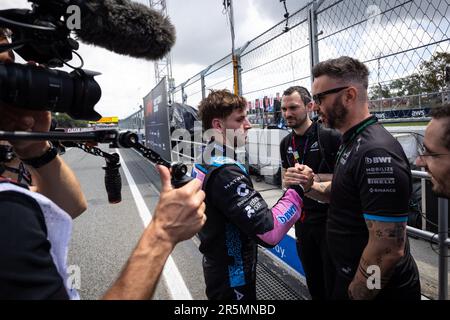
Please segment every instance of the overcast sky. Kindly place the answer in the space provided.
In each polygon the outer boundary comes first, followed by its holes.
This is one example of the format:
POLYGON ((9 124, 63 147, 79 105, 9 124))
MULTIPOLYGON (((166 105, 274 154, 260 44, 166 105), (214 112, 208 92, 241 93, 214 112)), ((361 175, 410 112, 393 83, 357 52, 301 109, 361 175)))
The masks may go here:
MULTIPOLYGON (((177 41, 172 51, 173 76, 177 85, 194 75, 209 65, 223 57, 231 51, 231 40, 229 24, 226 17, 223 13, 223 0, 167 0, 168 14, 177 31, 177 41)), ((104 116, 118 116, 122 119, 137 110, 143 98, 155 85, 153 63, 146 61, 120 56, 103 49, 81 44, 79 52, 83 57, 86 69, 94 70, 103 73, 97 79, 102 89, 102 97, 95 109, 104 116)), ((236 47, 240 46, 263 32, 283 19, 284 9, 279 0, 234 0, 235 14, 236 47)), ((25 0, 1 0, 0 9, 21 8, 29 8, 30 4, 25 0)), ((287 0, 288 9, 291 14, 304 5, 307 0, 287 0)), ((134 0, 144 4, 148 4, 148 0, 134 0)), ((76 65, 76 58, 72 62, 76 65)))

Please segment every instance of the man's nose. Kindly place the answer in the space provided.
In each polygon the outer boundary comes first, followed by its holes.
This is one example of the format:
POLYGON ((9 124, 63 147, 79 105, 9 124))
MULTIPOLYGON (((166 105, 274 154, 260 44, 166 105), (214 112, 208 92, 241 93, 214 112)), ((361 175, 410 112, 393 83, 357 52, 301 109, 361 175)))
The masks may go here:
POLYGON ((416 159, 415 164, 419 167, 426 167, 426 163, 424 159, 422 158, 424 157, 418 156, 416 159))
POLYGON ((245 119, 244 128, 246 130, 248 130, 252 128, 252 125, 248 118, 245 119))

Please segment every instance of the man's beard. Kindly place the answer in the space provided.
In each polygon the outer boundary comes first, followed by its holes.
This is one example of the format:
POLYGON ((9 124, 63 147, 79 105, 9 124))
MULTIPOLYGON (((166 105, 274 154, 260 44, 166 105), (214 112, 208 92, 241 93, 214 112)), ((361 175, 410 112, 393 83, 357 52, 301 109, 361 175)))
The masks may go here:
MULTIPOLYGON (((303 118, 299 120, 298 120, 294 118, 289 118, 295 120, 295 124, 293 125, 287 126, 293 129, 297 129, 301 127, 307 120, 308 114, 305 114, 303 118)), ((288 120, 287 118, 286 120, 288 120)))
POLYGON ((435 179, 436 181, 433 185, 432 190, 435 194, 435 195, 439 197, 446 198, 450 199, 450 183, 447 187, 445 183, 441 183, 439 182, 435 179))
POLYGON ((330 111, 328 115, 326 115, 327 120, 328 124, 329 127, 335 129, 339 129, 343 127, 346 121, 348 115, 348 111, 345 107, 340 100, 340 97, 336 97, 333 106, 330 111))

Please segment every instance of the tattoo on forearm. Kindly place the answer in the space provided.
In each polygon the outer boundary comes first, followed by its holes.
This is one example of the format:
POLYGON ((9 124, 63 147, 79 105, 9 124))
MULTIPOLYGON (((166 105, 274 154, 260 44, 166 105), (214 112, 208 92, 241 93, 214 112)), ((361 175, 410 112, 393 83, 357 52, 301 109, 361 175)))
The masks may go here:
POLYGON ((352 290, 348 290, 348 295, 350 299, 355 300, 355 299, 362 300, 368 300, 373 299, 373 298, 377 293, 377 291, 368 289, 366 285, 364 284, 357 283, 352 286, 352 290))
POLYGON ((376 261, 378 266, 380 266, 380 268, 383 260, 381 256, 380 256, 378 257, 377 257, 376 261))
POLYGON ((387 236, 388 238, 392 238, 395 239, 398 246, 402 246, 404 244, 405 240, 405 228, 406 230, 404 223, 396 223, 393 229, 388 229, 386 230, 387 236))
POLYGON ((364 267, 360 264, 358 269, 359 269, 360 272, 365 279, 368 279, 371 275, 368 273, 367 272, 364 267))

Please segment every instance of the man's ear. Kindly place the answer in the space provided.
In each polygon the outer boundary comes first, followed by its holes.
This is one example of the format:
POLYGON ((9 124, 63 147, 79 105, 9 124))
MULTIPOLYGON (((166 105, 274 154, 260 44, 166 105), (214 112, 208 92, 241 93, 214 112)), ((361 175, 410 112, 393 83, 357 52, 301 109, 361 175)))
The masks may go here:
POLYGON ((218 118, 214 118, 212 121, 212 128, 214 129, 218 129, 216 130, 222 131, 223 127, 222 121, 218 118))
POLYGON ((347 102, 355 102, 358 96, 358 93, 356 88, 354 87, 349 87, 346 91, 346 93, 344 97, 347 102))
POLYGON ((311 112, 314 111, 314 102, 312 101, 310 102, 306 105, 306 108, 307 112, 311 112))

